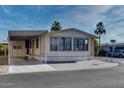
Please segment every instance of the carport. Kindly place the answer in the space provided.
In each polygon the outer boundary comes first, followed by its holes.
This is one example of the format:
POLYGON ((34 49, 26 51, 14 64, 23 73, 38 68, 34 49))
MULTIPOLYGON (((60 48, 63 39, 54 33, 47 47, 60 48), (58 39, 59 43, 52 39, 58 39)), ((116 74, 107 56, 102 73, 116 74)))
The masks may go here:
MULTIPOLYGON (((34 46, 34 42, 32 43, 31 44, 31 40, 39 36, 41 36, 45 37, 45 33, 49 32, 46 30, 9 30, 8 33, 8 64, 10 65, 14 65, 14 62, 13 61, 18 60, 20 63, 21 61, 27 64, 27 61, 30 65, 30 63, 33 64, 38 63, 36 62, 42 63, 40 62, 35 60, 35 62, 31 61, 33 60, 24 61, 22 60, 27 59, 28 56, 33 56, 33 54, 29 53, 35 49, 31 47, 34 46)), ((45 52, 46 48, 44 51, 45 55, 44 56, 45 62, 47 61, 46 54, 46 50, 45 52)), ((16 64, 19 62, 16 61, 15 65, 16 64)), ((44 38, 44 43, 45 43, 45 39, 44 38)), ((45 48, 45 44, 44 45, 45 48)))

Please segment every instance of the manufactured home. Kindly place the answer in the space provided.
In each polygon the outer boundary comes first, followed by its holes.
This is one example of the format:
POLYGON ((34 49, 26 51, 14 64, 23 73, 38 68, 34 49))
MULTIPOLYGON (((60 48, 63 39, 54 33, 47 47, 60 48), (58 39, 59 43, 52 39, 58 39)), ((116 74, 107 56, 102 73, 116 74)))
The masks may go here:
POLYGON ((44 62, 51 61, 58 61, 56 62, 65 61, 75 61, 87 59, 94 56, 94 40, 96 37, 96 36, 80 30, 75 28, 70 28, 66 29, 59 31, 48 32, 47 30, 9 30, 8 33, 8 40, 9 54, 8 56, 10 61, 15 58, 18 59, 26 59, 24 58, 32 59, 36 59, 44 62))

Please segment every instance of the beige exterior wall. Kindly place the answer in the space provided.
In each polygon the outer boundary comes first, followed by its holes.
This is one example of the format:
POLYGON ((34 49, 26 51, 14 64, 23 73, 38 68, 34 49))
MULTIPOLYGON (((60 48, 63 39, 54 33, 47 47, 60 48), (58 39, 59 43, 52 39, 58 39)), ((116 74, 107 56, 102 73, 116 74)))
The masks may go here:
MULTIPOLYGON (((66 60, 70 61, 71 60, 83 60, 89 58, 91 56, 93 56, 94 46, 93 47, 94 42, 93 44, 93 39, 79 32, 73 31, 67 31, 65 32, 53 34, 49 34, 49 32, 46 36, 46 42, 47 42, 45 47, 46 49, 47 60, 51 61, 51 60, 55 61, 54 60, 60 61, 59 60, 63 61, 66 60), (50 51, 50 37, 68 37, 75 38, 73 37, 88 39, 89 45, 88 43, 89 50, 87 51, 50 51)), ((73 44, 73 38, 72 40, 72 46, 73 44)), ((72 48, 73 50, 73 47, 72 48)))
POLYGON ((39 60, 44 60, 44 36, 42 35, 38 36, 38 37, 31 39, 34 40, 34 48, 31 50, 33 51, 31 57, 34 58, 35 58, 39 60), (36 39, 39 38, 39 45, 37 49, 36 47, 36 39))
POLYGON ((90 50, 90 56, 92 56, 93 58, 94 54, 94 38, 90 38, 90 44, 89 42, 90 46, 89 44, 90 50))
POLYGON ((40 52, 41 47, 40 49, 40 44, 41 40, 40 42, 40 36, 39 36, 30 40, 33 41, 34 39, 34 48, 31 48, 32 52, 31 54, 35 55, 40 56, 41 53, 40 52), (38 38, 39 40, 39 44, 37 49, 36 47, 36 39, 38 38))

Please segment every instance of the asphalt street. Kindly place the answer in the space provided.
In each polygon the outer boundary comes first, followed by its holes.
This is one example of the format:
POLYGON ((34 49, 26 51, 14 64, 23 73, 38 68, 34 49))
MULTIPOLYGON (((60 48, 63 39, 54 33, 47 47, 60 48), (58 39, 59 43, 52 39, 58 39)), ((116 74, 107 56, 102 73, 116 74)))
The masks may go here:
POLYGON ((6 88, 124 88, 124 64, 122 63, 121 62, 120 66, 113 67, 104 69, 88 70, 69 71, 55 72, 48 72, 34 73, 18 74, 4 75, 0 75, 0 87, 3 88, 3 87, 6 88))

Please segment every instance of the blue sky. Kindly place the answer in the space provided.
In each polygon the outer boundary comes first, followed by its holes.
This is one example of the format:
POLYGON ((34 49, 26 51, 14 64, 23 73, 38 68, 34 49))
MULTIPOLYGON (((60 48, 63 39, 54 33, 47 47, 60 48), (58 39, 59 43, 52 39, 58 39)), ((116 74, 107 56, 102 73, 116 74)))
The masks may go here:
POLYGON ((60 22, 63 29, 65 28, 69 28, 74 27, 85 31, 90 33, 94 34, 95 27, 97 22, 101 21, 103 22, 107 31, 107 33, 106 34, 102 36, 102 43, 109 43, 111 39, 116 39, 118 43, 119 42, 124 42, 123 38, 124 34, 124 6, 111 6, 113 5, 105 6, 87 6, 81 5, 83 6, 76 5, 78 6, 0 6, 0 41, 2 41, 7 40, 8 30, 13 29, 45 29, 50 30, 50 29, 52 22, 56 20, 60 22))

